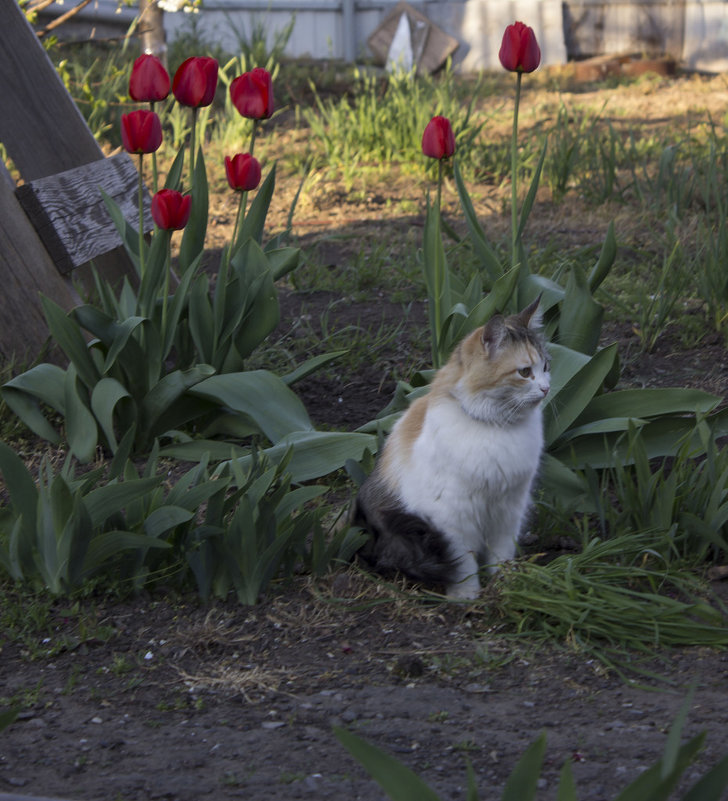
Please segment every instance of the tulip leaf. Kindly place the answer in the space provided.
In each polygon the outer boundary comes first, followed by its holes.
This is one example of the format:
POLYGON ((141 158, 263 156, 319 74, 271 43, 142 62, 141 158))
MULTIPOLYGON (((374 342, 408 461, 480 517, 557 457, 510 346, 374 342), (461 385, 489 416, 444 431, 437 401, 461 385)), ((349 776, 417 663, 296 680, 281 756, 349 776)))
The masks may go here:
POLYGON ((211 400, 251 419, 274 444, 288 433, 313 430, 313 426, 300 399, 278 376, 263 370, 256 370, 212 376, 196 385, 189 390, 194 395, 211 400))
POLYGON ((0 441, 0 472, 2 473, 5 486, 13 506, 23 518, 23 525, 31 531, 35 531, 36 525, 38 491, 31 475, 28 471, 22 459, 6 444, 0 441))
POLYGON ((488 288, 503 274, 503 268, 495 252, 489 244, 479 222, 462 176, 457 159, 453 163, 453 170, 457 188, 473 248, 480 262, 481 267, 485 270, 490 282, 488 288))
POLYGON ((106 439, 112 453, 116 452, 118 445, 114 430, 114 411, 118 402, 124 398, 131 397, 125 387, 115 378, 105 377, 95 386, 91 394, 91 408, 106 439))
POLYGON ((467 316, 462 322, 457 333, 457 339, 461 339, 469 333, 487 322, 492 316, 506 307, 516 288, 519 276, 518 266, 510 269, 494 282, 492 289, 478 304, 473 307, 467 316))
POLYGON ((178 286, 175 290, 171 303, 168 310, 168 315, 165 330, 161 332, 163 337, 161 358, 166 360, 173 345, 179 322, 183 310, 188 301, 190 284, 195 276, 197 266, 202 257, 202 253, 198 258, 183 275, 178 286))
POLYGON ((341 743, 363 766, 378 783, 389 797, 395 801, 440 801, 440 797, 414 772, 392 756, 342 728, 334 727, 334 734, 341 743))
POLYGON ((546 155, 548 144, 548 137, 544 142, 540 157, 533 175, 528 191, 521 208, 519 216, 519 223, 517 233, 517 241, 521 243, 524 230, 535 200, 546 155))
POLYGON ((536 795, 540 773, 546 747, 546 736, 543 732, 524 752, 513 769, 507 780, 500 801, 532 801, 536 795))
POLYGON ((138 293, 138 310, 143 317, 153 318, 158 298, 162 297, 165 278, 165 275, 170 268, 168 253, 172 234, 171 230, 155 229, 145 260, 144 269, 138 293))
POLYGON ((65 371, 56 365, 48 364, 40 364, 12 379, 3 386, 2 395, 7 404, 34 433, 46 440, 54 443, 60 441, 60 435, 43 414, 38 401, 45 403, 61 414, 65 416, 65 397, 64 393, 65 371))
POLYGON ((194 342, 200 360, 206 363, 212 363, 214 358, 215 342, 214 332, 215 328, 215 320, 209 298, 209 281, 206 274, 198 275, 189 293, 188 304, 188 318, 190 333, 194 342))
POLYGON ((157 421, 186 391, 215 374, 214 368, 206 364, 199 364, 186 370, 176 370, 160 379, 142 400, 141 407, 142 429, 148 432, 152 431, 157 421))
POLYGON ((184 167, 185 153, 187 149, 184 144, 179 150, 173 162, 168 171, 164 187, 176 191, 181 191, 182 177, 184 167))
POLYGON ((424 275, 428 298, 428 311, 432 341, 432 358, 434 367, 440 367, 446 355, 442 339, 446 311, 450 310, 452 306, 450 283, 450 275, 442 242, 440 209, 428 203, 425 222, 423 259, 424 275))
MULTIPOLYGON (((292 482, 299 483, 322 477, 342 468, 349 459, 360 461, 368 449, 370 453, 377 452, 377 435, 357 432, 339 432, 299 431, 284 437, 278 444, 263 450, 262 454, 274 464, 280 463, 288 455, 290 459, 286 466, 286 473, 290 475, 292 482)), ((253 457, 248 454, 235 461, 245 469, 253 465, 253 457)), ((212 477, 223 475, 232 468, 230 462, 223 462, 216 470, 212 477)))
POLYGON ((87 463, 93 459, 98 441, 98 429, 96 420, 86 404, 79 394, 78 379, 75 368, 72 363, 66 372, 64 388, 66 415, 65 413, 66 431, 70 448, 73 453, 80 462, 87 463))
POLYGON ((103 527, 107 520, 114 515, 125 509, 131 504, 146 496, 161 485, 161 476, 153 476, 146 478, 138 478, 107 484, 92 490, 84 496, 84 502, 88 513, 95 529, 103 527))
POLYGON ((128 550, 137 550, 149 548, 168 549, 172 547, 170 543, 163 540, 153 539, 145 535, 125 531, 113 530, 95 536, 89 544, 84 560, 83 569, 86 576, 91 576, 118 554, 128 550))
POLYGON ((580 424, 602 419, 608 416, 621 417, 652 417, 681 414, 706 414, 714 409, 721 401, 720 397, 698 389, 682 388, 648 388, 644 389, 631 389, 615 391, 593 399, 586 407, 576 422, 580 424))
POLYGON ((183 523, 187 522, 194 516, 194 512, 178 506, 168 505, 163 505, 155 509, 144 521, 144 530, 149 537, 157 538, 168 531, 183 523))
POLYGON ((191 268, 204 248, 207 227, 209 204, 208 185, 202 148, 200 148, 196 157, 191 185, 191 207, 189 220, 184 230, 178 258, 179 267, 183 273, 191 268))
POLYGON ((347 349, 318 355, 307 360, 301 364, 295 369, 289 373, 280 377, 286 384, 290 386, 307 377, 328 363, 348 353, 347 349))
POLYGON ((280 309, 277 296, 271 273, 267 272, 260 284, 259 288, 252 300, 251 310, 238 329, 235 339, 235 346, 240 357, 245 360, 276 328, 280 320, 280 309))
POLYGON ((58 344, 75 367, 79 377, 88 388, 93 387, 100 378, 100 374, 90 354, 85 340, 77 324, 54 302, 45 296, 41 295, 41 300, 50 331, 58 344))
POLYGON ((576 420, 601 387, 612 366, 616 353, 617 345, 612 345, 596 353, 570 378, 564 386, 548 396, 544 406, 544 430, 547 447, 576 420))
POLYGON ((120 237, 125 250, 131 261, 138 275, 140 274, 139 243, 139 237, 138 228, 134 228, 126 219, 121 209, 114 199, 105 193, 103 189, 99 188, 100 191, 110 217, 120 237))
POLYGON ((601 284, 609 272, 614 262, 617 252, 617 245, 615 233, 614 222, 610 221, 604 243, 598 260, 591 272, 588 279, 589 289, 593 294, 601 284))
POLYGON ((602 306, 595 301, 590 291, 586 277, 580 265, 574 264, 570 272, 561 309, 558 331, 558 338, 559 344, 590 355, 595 352, 599 341, 604 310, 602 306))
POLYGON ((281 247, 269 250, 266 246, 265 253, 269 261, 274 280, 278 280, 297 268, 300 261, 301 253, 300 248, 288 247, 281 247))
POLYGON ((247 212, 239 233, 237 243, 232 244, 234 252, 245 243, 250 238, 259 244, 261 244, 265 222, 275 187, 276 164, 275 163, 260 186, 247 212))

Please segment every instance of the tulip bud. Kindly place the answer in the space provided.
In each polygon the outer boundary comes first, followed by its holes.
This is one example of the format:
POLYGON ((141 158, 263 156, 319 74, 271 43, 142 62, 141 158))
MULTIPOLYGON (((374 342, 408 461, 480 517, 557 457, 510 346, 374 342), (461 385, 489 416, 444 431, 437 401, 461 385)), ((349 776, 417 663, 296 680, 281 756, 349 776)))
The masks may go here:
POLYGON ((136 59, 132 68, 129 84, 129 95, 135 102, 155 102, 163 100, 170 94, 170 80, 168 72, 158 57, 150 54, 145 54, 136 59))
POLYGON ((262 68, 254 68, 252 71, 245 73, 233 80, 230 86, 230 94, 232 102, 240 114, 244 117, 252 119, 267 119, 273 114, 274 102, 271 76, 268 71, 262 68))
POLYGON ((541 53, 533 28, 518 21, 506 27, 499 53, 499 58, 502 65, 506 70, 531 73, 540 65, 541 53))
POLYGON ((162 143, 162 131, 160 119, 156 113, 148 110, 138 110, 121 115, 121 133, 123 146, 126 151, 133 154, 154 153, 162 143))
POLYGON ((217 85, 218 75, 218 62, 214 58, 206 57, 191 57, 184 61, 176 71, 172 84, 172 90, 175 97, 180 104, 194 108, 208 106, 213 102, 217 85))
POLYGON ((455 151, 455 139, 449 119, 441 116, 434 116, 425 128, 422 139, 422 151, 426 156, 437 159, 444 159, 452 156, 455 151))
POLYGON ((232 157, 225 156, 225 167, 227 179, 232 190, 239 191, 247 191, 255 189, 260 184, 261 174, 261 168, 257 159, 249 153, 240 153, 232 157))
POLYGON ((168 189, 162 189, 153 196, 151 206, 151 212, 153 220, 160 229, 169 230, 179 230, 185 227, 189 220, 191 208, 191 195, 183 195, 177 191, 168 189))

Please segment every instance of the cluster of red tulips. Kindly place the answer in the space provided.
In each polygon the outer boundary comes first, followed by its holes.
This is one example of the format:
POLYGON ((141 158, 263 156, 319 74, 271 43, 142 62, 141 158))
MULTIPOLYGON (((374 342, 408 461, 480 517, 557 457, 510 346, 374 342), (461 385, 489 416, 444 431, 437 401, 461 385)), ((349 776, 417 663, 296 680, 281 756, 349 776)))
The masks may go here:
MULTIPOLYGON (((136 110, 123 115, 121 122, 122 144, 129 153, 142 155, 156 152, 162 141, 162 126, 153 104, 168 98, 170 90, 178 103, 194 110, 210 105, 215 97, 218 81, 218 62, 212 57, 190 57, 180 65, 172 80, 161 61, 153 55, 142 55, 134 62, 129 84, 129 95, 133 101, 150 104, 150 110, 136 110)), ((243 117, 256 121, 269 118, 275 109, 270 72, 262 68, 255 68, 233 79, 229 89, 232 103, 243 117)), ((499 53, 501 64, 507 70, 518 73, 520 87, 520 74, 534 71, 540 65, 541 53, 533 29, 520 21, 506 27, 499 53)), ((162 189, 153 196, 151 212, 154 221, 161 230, 177 230, 185 227, 190 216, 191 198, 175 190, 162 189)), ((456 146, 454 133, 449 118, 435 115, 425 128, 422 139, 422 150, 425 155, 441 162, 454 154, 456 146)), ((261 180, 261 166, 251 151, 225 157, 225 171, 230 188, 238 192, 247 192, 256 188, 261 180)))
MULTIPOLYGON (((500 62, 506 70, 520 74, 533 72, 540 64, 541 52, 533 29, 520 21, 506 27, 499 53, 500 62)), ((435 115, 426 127, 422 139, 422 151, 426 156, 440 160, 448 158, 455 153, 455 139, 449 118, 435 115)))
MULTIPOLYGON (((129 95, 133 101, 150 104, 150 109, 140 109, 122 115, 121 124, 122 145, 128 153, 141 155, 155 153, 162 143, 162 125, 153 105, 167 98, 171 91, 178 103, 194 110, 211 105, 216 93, 218 81, 218 61, 209 57, 190 57, 180 65, 172 80, 162 62, 154 55, 142 55, 134 62, 129 83, 129 95)), ((269 72, 262 68, 256 68, 235 78, 230 85, 231 102, 242 116, 256 121, 269 118, 273 114, 274 104, 272 81, 269 72)), ((178 230, 184 228, 189 220, 191 205, 191 196, 171 189, 162 189, 153 196, 151 210, 154 222, 162 230, 178 230)), ((261 166, 252 153, 239 153, 225 159, 225 169, 230 188, 238 192, 245 192, 255 189, 261 181, 261 166)))

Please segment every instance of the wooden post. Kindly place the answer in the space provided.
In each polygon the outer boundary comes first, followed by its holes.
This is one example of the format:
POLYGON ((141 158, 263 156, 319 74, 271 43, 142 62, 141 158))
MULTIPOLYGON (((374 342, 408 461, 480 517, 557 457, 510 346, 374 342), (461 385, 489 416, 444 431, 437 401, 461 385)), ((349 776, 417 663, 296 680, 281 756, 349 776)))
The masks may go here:
MULTIPOLYGON (((46 177, 105 158, 80 112, 69 95, 36 35, 16 3, 11 0, 2 0, 2 45, 0 49, 0 83, 3 87, 3 111, 0 115, 0 138, 21 177, 27 181, 46 177)), ((118 282, 124 275, 133 276, 133 269, 124 251, 119 248, 94 259, 95 265, 107 280, 118 282)), ((88 279, 88 268, 80 268, 75 277, 84 281, 88 279)))
MULTIPOLYGON (((3 27, 0 36, 0 83, 3 87, 2 113, 0 117, 0 139, 20 176, 28 183, 106 159, 78 109, 73 102, 32 28, 14 0, 0 0, 3 27)), ((17 200, 14 183, 4 166, 0 164, 0 293, 0 353, 7 359, 25 360, 36 356, 49 336, 39 297, 41 291, 67 310, 79 302, 70 281, 64 279, 17 200)), ((104 279, 118 285, 125 275, 135 282, 136 274, 124 250, 118 247, 94 257, 94 264, 104 279)), ((91 288, 90 264, 74 267, 74 278, 91 288)))
POLYGON ((2 287, 0 294, 0 354, 8 363, 15 359, 21 367, 40 353, 48 337, 48 331, 39 298, 41 292, 52 298, 60 305, 68 310, 79 302, 70 285, 64 280, 39 239, 35 230, 16 198, 13 183, 3 165, 0 165, 0 280, 2 287))

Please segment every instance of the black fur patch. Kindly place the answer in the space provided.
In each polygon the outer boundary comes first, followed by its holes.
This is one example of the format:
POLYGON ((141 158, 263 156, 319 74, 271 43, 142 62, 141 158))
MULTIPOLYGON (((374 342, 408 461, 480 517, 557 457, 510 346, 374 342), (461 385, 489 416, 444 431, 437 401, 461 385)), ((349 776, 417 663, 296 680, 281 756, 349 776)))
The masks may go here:
POLYGON ((399 572, 416 581, 429 585, 450 583, 454 576, 453 560, 448 542, 442 533, 422 518, 401 508, 388 493, 384 498, 381 493, 376 504, 366 503, 367 492, 360 493, 355 504, 352 522, 368 531, 372 537, 358 553, 370 568, 384 575, 391 575, 399 572))

